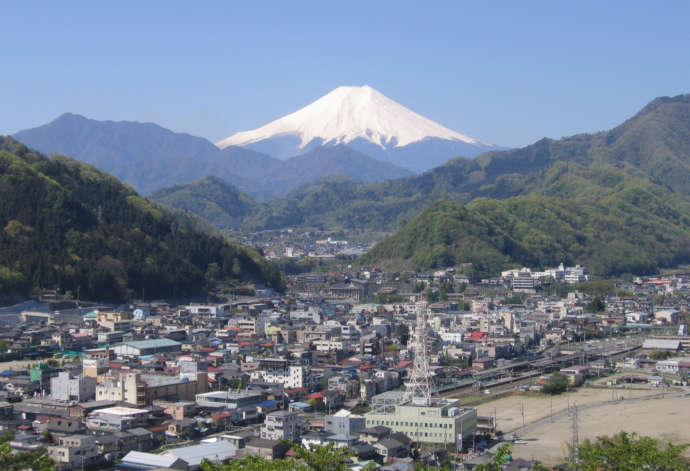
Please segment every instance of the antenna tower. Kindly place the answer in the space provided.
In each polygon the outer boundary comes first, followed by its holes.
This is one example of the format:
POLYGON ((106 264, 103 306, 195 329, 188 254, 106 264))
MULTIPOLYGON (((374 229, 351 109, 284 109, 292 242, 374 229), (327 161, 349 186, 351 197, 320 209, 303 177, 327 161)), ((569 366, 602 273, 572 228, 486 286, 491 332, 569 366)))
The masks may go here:
POLYGON ((426 302, 420 302, 416 304, 416 322, 412 346, 414 355, 414 359, 412 371, 406 385, 406 389, 403 402, 405 403, 410 402, 414 405, 427 406, 431 405, 431 396, 432 386, 431 382, 429 364, 427 356, 426 335, 426 320, 428 307, 426 302))

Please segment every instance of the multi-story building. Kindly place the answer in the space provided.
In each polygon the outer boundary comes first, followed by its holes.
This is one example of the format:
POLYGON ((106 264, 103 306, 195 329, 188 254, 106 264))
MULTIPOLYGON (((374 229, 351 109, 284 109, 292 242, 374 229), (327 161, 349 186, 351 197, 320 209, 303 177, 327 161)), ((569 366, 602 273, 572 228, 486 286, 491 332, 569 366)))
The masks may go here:
POLYGON ((458 446, 476 433, 477 417, 477 411, 473 408, 460 408, 458 400, 442 400, 427 406, 419 406, 408 403, 403 403, 404 391, 391 391, 375 396, 372 400, 372 410, 365 415, 367 428, 379 426, 385 426, 396 432, 401 432, 414 441, 426 443, 445 444, 454 444, 458 446))
POLYGON ((48 456, 56 462, 59 469, 64 470, 68 470, 89 467, 103 460, 94 436, 76 434, 58 437, 57 443, 46 448, 48 456))
POLYGON ((196 373, 196 380, 190 380, 188 376, 146 375, 135 372, 126 372, 102 377, 95 389, 95 398, 100 401, 105 400, 122 402, 139 407, 150 405, 154 399, 165 400, 193 400, 197 394, 203 393, 208 391, 207 373, 203 372, 196 373))
POLYGON ((366 421, 364 417, 352 414, 350 411, 343 409, 335 414, 326 416, 324 422, 324 430, 337 436, 346 437, 344 438, 356 437, 361 430, 365 428, 366 421))
POLYGON ((92 377, 80 375, 75 376, 68 372, 61 372, 55 377, 51 378, 50 382, 51 386, 51 396, 53 399, 66 401, 71 400, 75 400, 81 402, 90 400, 95 397, 96 379, 92 377))
POLYGON ((286 360, 280 359, 261 359, 259 363, 258 369, 250 373, 250 381, 260 381, 271 384, 276 384, 281 385, 286 388, 298 388, 307 387, 309 371, 304 365, 290 365, 286 360))
POLYGON ((298 413, 285 411, 275 411, 266 415, 264 425, 261 430, 261 438, 271 440, 281 440, 298 441, 300 433, 299 418, 298 413))

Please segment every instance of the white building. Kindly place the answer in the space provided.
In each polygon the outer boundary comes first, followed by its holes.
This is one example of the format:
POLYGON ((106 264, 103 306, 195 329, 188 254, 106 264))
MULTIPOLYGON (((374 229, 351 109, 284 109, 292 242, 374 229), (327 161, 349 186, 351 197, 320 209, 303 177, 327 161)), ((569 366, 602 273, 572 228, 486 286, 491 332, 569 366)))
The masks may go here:
POLYGON ((264 425, 261 429, 260 435, 262 439, 273 440, 282 440, 297 441, 300 435, 299 418, 298 414, 294 412, 282 411, 275 411, 266 415, 264 425))
POLYGON ((212 317, 212 318, 219 317, 227 317, 231 312, 231 304, 219 304, 215 305, 209 304, 191 304, 186 308, 193 316, 212 317))
POLYGON ((456 331, 452 331, 442 328, 439 333, 440 336, 443 341, 455 344, 459 344, 462 343, 463 337, 463 332, 456 331))
POLYGON ((350 343, 346 341, 342 340, 316 340, 312 342, 317 351, 344 351, 349 349, 350 343))
POLYGON ((285 361, 281 366, 274 361, 268 362, 262 360, 259 364, 265 363, 260 368, 250 373, 250 380, 263 382, 271 384, 279 384, 286 388, 299 388, 306 387, 308 382, 308 371, 304 366, 298 365, 288 365, 285 361), (270 364, 275 362, 276 364, 270 364))
POLYGON ((55 377, 51 378, 51 396, 53 399, 66 401, 75 400, 80 402, 94 399, 96 387, 96 378, 80 375, 74 376, 67 372, 61 372, 55 377))

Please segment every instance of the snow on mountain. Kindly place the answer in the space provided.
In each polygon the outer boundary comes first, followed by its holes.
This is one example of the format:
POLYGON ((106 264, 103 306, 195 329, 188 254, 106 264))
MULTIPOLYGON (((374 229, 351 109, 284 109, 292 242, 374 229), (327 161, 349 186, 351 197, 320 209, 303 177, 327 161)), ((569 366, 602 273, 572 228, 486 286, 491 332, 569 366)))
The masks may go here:
MULTIPOLYGON (((343 86, 337 88, 309 105, 293 113, 254 130, 239 132, 217 143, 217 147, 237 146, 250 147, 263 141, 276 139, 292 143, 292 147, 302 150, 313 145, 327 145, 348 144, 354 141, 363 141, 385 149, 399 148, 428 139, 452 141, 483 149, 491 146, 447 128, 428 119, 395 102, 370 86, 343 86)), ((274 155, 282 159, 290 155, 274 155)))

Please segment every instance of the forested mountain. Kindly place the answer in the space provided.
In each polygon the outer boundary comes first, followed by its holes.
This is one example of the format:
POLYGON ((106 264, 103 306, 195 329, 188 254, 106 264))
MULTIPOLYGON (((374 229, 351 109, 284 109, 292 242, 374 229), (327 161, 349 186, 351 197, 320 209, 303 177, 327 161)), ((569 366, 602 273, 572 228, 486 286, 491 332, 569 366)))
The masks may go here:
POLYGON ((378 244, 359 261, 363 264, 413 268, 433 269, 471 262, 477 275, 495 273, 508 266, 544 267, 557 265, 562 262, 586 264, 593 273, 603 275, 626 273, 644 274, 653 272, 660 268, 690 262, 690 206, 686 199, 665 187, 631 175, 624 170, 604 164, 585 167, 576 163, 559 163, 544 175, 542 189, 532 194, 502 199, 478 198, 464 206, 450 202, 436 202, 404 226, 394 235, 378 244))
POLYGON ((11 138, 0 137, 0 293, 25 293, 43 287, 57 286, 63 291, 80 291, 82 298, 124 300, 145 290, 146 297, 177 297, 202 295, 207 287, 219 280, 250 281, 263 282, 278 289, 282 289, 282 278, 277 269, 266 262, 258 253, 220 238, 195 232, 187 223, 173 216, 162 207, 152 204, 116 179, 88 165, 63 156, 48 158, 30 149, 11 138))
POLYGON ((222 228, 237 228, 245 218, 250 217, 260 211, 261 206, 250 196, 219 178, 215 177, 208 177, 188 184, 180 184, 162 189, 154 193, 151 198, 168 206, 201 216, 204 219, 222 228))
POLYGON ((584 134, 558 140, 544 139, 521 149, 485 153, 475 159, 455 158, 441 166, 417 176, 365 185, 346 185, 336 182, 307 186, 308 190, 298 189, 282 198, 269 201, 260 217, 247 221, 250 227, 258 229, 275 228, 283 226, 304 226, 358 228, 393 230, 400 219, 408 220, 433 201, 444 199, 466 204, 476 197, 504 198, 535 193, 544 190, 544 178, 557 163, 577 163, 583 166, 608 164, 622 168, 629 174, 669 188, 683 197, 690 197, 690 94, 669 98, 657 98, 632 118, 612 130, 595 134, 584 134))

